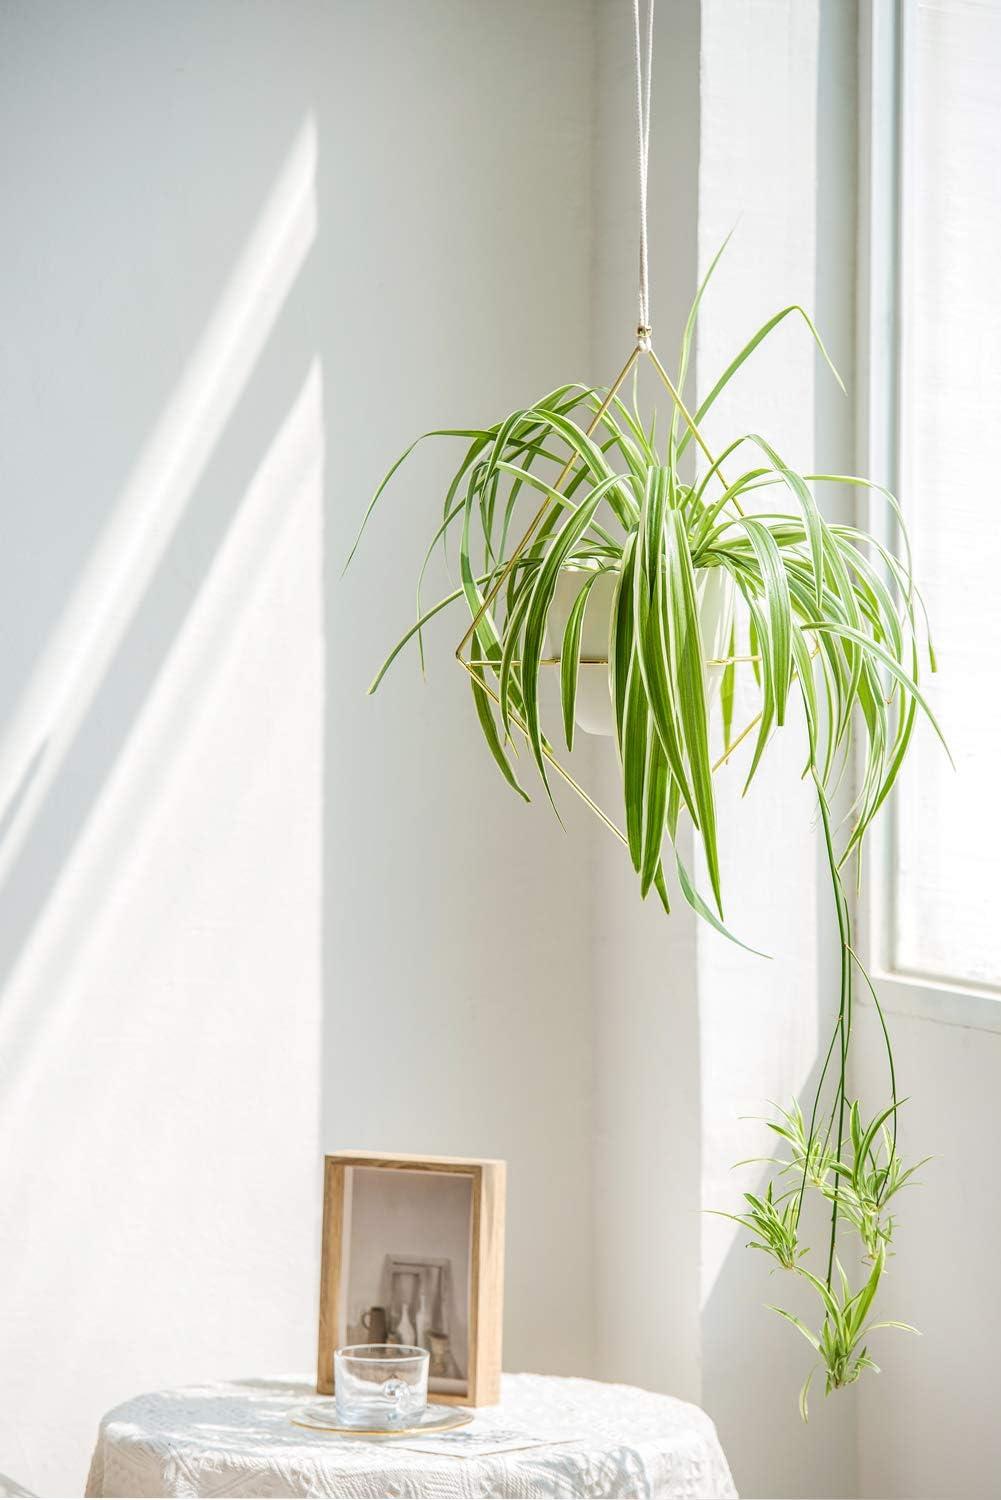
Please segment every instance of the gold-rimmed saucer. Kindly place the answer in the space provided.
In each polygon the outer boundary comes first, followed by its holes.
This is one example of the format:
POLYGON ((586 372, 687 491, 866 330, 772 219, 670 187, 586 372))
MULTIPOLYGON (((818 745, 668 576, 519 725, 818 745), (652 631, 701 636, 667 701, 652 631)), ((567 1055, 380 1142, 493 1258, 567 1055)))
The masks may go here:
POLYGON ((339 1436, 381 1440, 444 1433, 469 1424, 475 1414, 471 1411, 460 1407, 428 1405, 417 1420, 409 1425, 390 1428, 367 1428, 343 1424, 337 1421, 334 1400, 312 1402, 295 1408, 288 1413, 289 1419, 294 1425, 339 1436))

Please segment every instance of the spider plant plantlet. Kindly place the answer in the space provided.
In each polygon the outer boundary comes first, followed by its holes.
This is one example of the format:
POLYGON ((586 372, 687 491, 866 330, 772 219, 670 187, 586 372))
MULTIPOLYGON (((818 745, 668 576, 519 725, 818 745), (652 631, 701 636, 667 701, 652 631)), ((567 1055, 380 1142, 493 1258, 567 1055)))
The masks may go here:
MULTIPOLYGON (((922 660, 935 662, 899 506, 890 492, 858 475, 798 472, 759 432, 737 433, 714 455, 706 445, 701 424, 760 344, 788 319, 803 324, 829 366, 826 350, 808 315, 798 305, 780 309, 745 343, 691 413, 682 401, 698 311, 718 255, 696 296, 685 327, 674 381, 645 343, 608 391, 567 383, 492 424, 426 433, 462 443, 418 578, 416 619, 375 674, 372 692, 411 639, 424 662, 423 630, 440 612, 456 608, 468 615, 464 663, 486 748, 508 786, 527 801, 517 746, 526 746, 549 799, 554 767, 574 783, 557 757, 558 740, 573 752, 582 674, 600 672, 621 775, 623 833, 642 898, 652 890, 668 912, 675 893, 726 937, 714 771, 746 744, 748 790, 775 734, 795 713, 806 727, 805 775, 813 782, 840 943, 839 997, 836 1020, 810 1107, 781 1112, 772 1127, 792 1153, 737 1219, 780 1267, 807 1280, 821 1299, 822 1324, 809 1337, 825 1368, 828 1390, 842 1387, 870 1367, 863 1322, 883 1274, 892 1227, 885 1204, 913 1176, 896 1154, 898 1100, 889 1034, 877 999, 853 949, 845 870, 896 782, 919 712, 940 732, 919 685, 922 660), (854 992, 858 973, 872 991, 888 1058, 889 1098, 867 1127, 847 1091, 854 992), (901 542, 895 549, 855 526, 826 520, 819 498, 832 485, 868 490, 888 507, 901 542), (624 399, 625 377, 647 353, 671 395, 671 417, 662 434, 640 412, 635 379, 630 400, 624 399), (821 1195, 831 1215, 818 1276, 805 1266, 797 1231, 806 1192, 821 1195), (455 542, 458 585, 429 606, 423 596, 429 559, 455 542), (832 806, 835 791, 848 765, 861 767, 845 833, 836 837, 832 806), (757 702, 750 724, 734 736, 735 673, 747 665, 757 702), (851 1233, 867 1266, 865 1285, 853 1294, 839 1269, 851 1233), (561 710, 556 728, 543 726, 543 673, 557 667, 561 710), (681 834, 692 829, 709 885, 701 891, 681 834), (606 647, 597 659, 581 647, 590 626, 606 647), (719 718, 723 753, 711 749, 719 718), (526 500, 535 513, 526 529, 526 500)), ((370 504, 364 523, 413 448, 391 467, 370 504)))

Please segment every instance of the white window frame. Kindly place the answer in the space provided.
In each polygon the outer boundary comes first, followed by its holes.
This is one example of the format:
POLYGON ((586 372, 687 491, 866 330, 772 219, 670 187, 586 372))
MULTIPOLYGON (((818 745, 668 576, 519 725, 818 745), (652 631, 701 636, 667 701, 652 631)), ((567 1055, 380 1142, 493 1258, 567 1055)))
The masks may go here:
MULTIPOLYGON (((857 415, 858 470, 900 495, 906 512, 907 403, 901 400, 899 370, 907 367, 906 332, 899 313, 907 294, 908 260, 902 252, 901 224, 906 222, 910 188, 907 132, 904 127, 908 106, 914 0, 860 0, 858 284, 857 364, 859 400, 857 415)), ((902 972, 891 966, 895 891, 893 871, 895 800, 892 794, 869 834, 864 862, 864 899, 858 914, 866 962, 884 1010, 982 1030, 1001 1031, 1001 990, 902 972)), ((861 501, 861 521, 881 540, 893 544, 895 529, 884 502, 873 496, 861 501)), ((872 1004, 861 992, 862 1003, 872 1004)))

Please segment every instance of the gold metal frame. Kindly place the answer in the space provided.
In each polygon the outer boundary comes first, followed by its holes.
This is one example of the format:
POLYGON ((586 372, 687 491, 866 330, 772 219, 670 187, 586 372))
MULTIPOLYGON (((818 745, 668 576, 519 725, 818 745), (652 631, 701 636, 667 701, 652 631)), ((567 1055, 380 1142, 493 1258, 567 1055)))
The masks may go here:
MULTIPOLYGON (((619 391, 645 353, 725 490, 727 486, 722 472, 680 394, 647 340, 648 330, 637 330, 640 339, 607 392, 585 432, 589 438, 597 429, 619 391)), ((456 649, 456 659, 499 708, 500 698, 477 668, 494 667, 493 663, 468 657, 464 654, 474 637, 477 628, 503 587, 517 561, 534 536, 554 501, 553 495, 547 495, 498 577, 488 592, 456 649)), ((561 762, 544 742, 542 754, 563 780, 622 843, 627 844, 626 837, 616 824, 561 762)), ((725 750, 711 768, 714 773, 724 764, 760 721, 759 713, 725 750)), ((552 487, 553 493, 559 493, 580 459, 576 452, 571 455, 552 487)), ((526 741, 531 740, 527 726, 513 709, 509 717, 526 741)), ((709 665, 725 665, 732 661, 749 661, 748 656, 712 660, 709 665)), ((607 658, 582 658, 583 665, 607 665, 607 658)), ((559 657, 544 659, 544 665, 557 665, 559 657)), ((739 514, 744 514, 736 498, 733 505, 739 514)))

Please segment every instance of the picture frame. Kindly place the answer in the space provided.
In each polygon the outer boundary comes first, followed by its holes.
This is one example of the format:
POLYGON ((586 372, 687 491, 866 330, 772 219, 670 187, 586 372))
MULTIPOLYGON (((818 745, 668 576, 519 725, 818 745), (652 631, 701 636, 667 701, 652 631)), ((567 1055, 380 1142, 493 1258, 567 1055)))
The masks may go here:
POLYGON ((325 1156, 317 1368, 317 1393, 333 1394, 333 1350, 351 1343, 414 1342, 430 1349, 429 1401, 481 1407, 500 1400, 502 1337, 506 1167, 504 1160, 341 1151, 325 1156))

